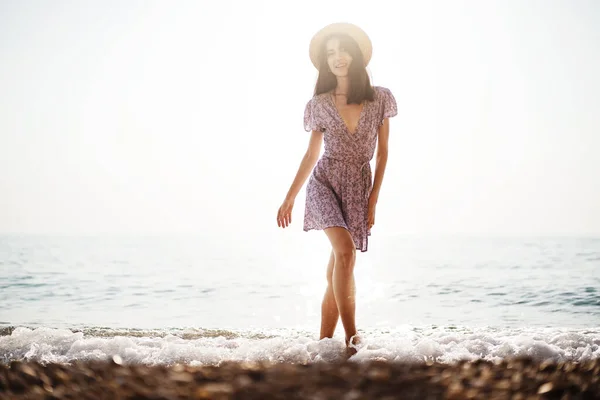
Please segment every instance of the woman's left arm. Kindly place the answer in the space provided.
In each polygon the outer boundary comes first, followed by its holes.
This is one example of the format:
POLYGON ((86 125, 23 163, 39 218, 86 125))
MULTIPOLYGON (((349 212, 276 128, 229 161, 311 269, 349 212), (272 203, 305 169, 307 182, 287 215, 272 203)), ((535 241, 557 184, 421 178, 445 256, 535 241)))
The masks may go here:
POLYGON ((379 129, 378 135, 376 159, 376 163, 374 179, 371 197, 374 197, 376 202, 378 198, 387 163, 388 157, 389 122, 387 117, 383 122, 379 129))
POLYGON ((375 222, 375 207, 377 203, 385 171, 388 158, 389 121, 387 117, 383 122, 379 129, 378 134, 375 174, 374 175, 374 180, 372 190, 369 198, 368 221, 369 228, 373 226, 375 222))

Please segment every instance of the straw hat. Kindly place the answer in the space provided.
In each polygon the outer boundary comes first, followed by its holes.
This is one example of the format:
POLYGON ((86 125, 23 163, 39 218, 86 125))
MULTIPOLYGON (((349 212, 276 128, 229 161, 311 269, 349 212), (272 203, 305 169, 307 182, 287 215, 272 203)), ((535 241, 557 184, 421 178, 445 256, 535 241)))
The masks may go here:
POLYGON ((363 55, 365 66, 369 63, 372 53, 372 44, 367 34, 360 28, 354 24, 346 23, 334 23, 324 27, 315 34, 310 42, 309 51, 310 58, 314 66, 318 69, 319 67, 319 54, 323 45, 323 41, 329 36, 333 34, 340 33, 346 34, 356 41, 363 55))

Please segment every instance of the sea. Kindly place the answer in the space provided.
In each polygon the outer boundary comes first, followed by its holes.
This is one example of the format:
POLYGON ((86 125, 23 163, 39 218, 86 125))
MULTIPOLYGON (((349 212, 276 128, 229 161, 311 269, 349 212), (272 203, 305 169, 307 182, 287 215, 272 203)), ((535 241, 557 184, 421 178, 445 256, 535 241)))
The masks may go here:
MULTIPOLYGON (((0 235, 0 363, 22 360, 55 363, 96 360, 117 360, 122 363, 216 365, 229 361, 257 361, 303 363, 341 361, 345 354, 341 321, 333 338, 319 340, 320 306, 326 284, 325 273, 330 250, 322 233, 279 232, 267 234, 79 235, 0 235)), ((355 271, 357 291, 357 325, 364 344, 350 361, 386 360, 392 362, 452 362, 480 359, 495 361, 520 356, 553 361, 583 361, 600 357, 600 237, 554 236, 543 237, 444 235, 389 235, 372 236, 368 253, 358 253, 355 271)))

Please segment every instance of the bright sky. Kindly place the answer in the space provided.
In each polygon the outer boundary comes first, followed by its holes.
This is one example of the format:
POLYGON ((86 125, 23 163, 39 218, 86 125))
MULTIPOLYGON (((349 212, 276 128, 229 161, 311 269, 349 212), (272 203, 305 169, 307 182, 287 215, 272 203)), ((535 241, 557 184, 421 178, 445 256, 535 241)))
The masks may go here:
MULTIPOLYGON (((179 1, 17 1, 0 1, 0 232, 39 233, 155 233, 220 231, 276 232, 276 214, 298 167, 309 138, 302 125, 303 109, 312 94, 316 73, 308 57, 308 44, 314 32, 328 23, 342 21, 357 23, 370 35, 375 48, 369 70, 374 84, 390 88, 398 101, 399 116, 391 120, 390 157, 378 208, 376 230, 386 233, 600 234, 600 3, 593 0, 429 1, 259 1, 255 0, 179 1)), ((296 200, 292 230, 301 231, 305 191, 296 200)))

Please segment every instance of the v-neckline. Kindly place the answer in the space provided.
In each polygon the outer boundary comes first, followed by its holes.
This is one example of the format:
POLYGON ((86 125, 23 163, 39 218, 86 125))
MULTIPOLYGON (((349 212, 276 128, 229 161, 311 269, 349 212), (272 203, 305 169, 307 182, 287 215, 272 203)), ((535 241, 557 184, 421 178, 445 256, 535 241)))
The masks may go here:
POLYGON ((332 93, 330 91, 328 94, 329 99, 334 110, 342 124, 346 132, 349 136, 354 137, 358 133, 360 124, 363 116, 366 105, 365 101, 362 102, 362 107, 356 124, 356 128, 354 133, 350 131, 344 119, 338 109, 336 105, 335 100, 332 93))

